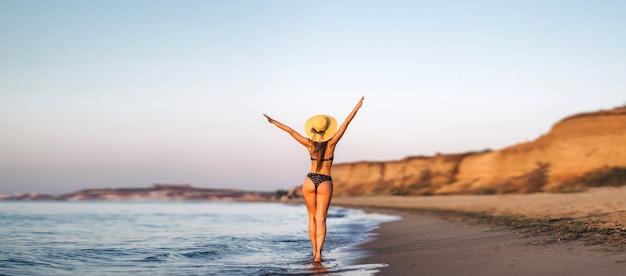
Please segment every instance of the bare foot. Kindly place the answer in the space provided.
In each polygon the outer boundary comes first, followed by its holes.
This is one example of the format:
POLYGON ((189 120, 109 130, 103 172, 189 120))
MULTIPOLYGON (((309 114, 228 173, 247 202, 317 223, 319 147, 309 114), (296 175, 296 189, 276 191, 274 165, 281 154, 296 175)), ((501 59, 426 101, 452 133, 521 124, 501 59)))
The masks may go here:
POLYGON ((322 260, 321 255, 321 254, 319 255, 314 255, 314 262, 321 263, 322 260))

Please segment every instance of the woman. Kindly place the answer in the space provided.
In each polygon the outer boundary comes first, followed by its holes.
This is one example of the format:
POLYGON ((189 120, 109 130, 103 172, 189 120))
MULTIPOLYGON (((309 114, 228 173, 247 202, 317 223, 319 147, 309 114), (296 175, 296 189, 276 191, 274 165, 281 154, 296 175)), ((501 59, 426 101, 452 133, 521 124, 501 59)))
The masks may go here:
POLYGON ((342 137, 348 125, 354 117, 362 104, 364 97, 362 97, 352 111, 347 117, 341 126, 337 130, 337 123, 333 117, 326 115, 316 115, 307 120, 305 127, 305 132, 309 138, 304 137, 289 127, 271 118, 267 115, 263 114, 269 122, 288 133, 308 150, 311 161, 311 168, 302 186, 302 192, 304 196, 309 218, 308 228, 313 250, 313 257, 315 262, 321 262, 322 258, 321 254, 326 234, 326 221, 328 209, 331 201, 333 189, 333 184, 331 176, 331 169, 336 145, 342 137))

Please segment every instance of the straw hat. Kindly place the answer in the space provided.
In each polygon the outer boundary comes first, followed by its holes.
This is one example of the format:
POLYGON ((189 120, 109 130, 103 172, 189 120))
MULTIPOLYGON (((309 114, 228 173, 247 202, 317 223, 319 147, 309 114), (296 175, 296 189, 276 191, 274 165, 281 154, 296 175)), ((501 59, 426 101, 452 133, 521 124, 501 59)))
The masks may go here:
POLYGON ((332 116, 320 114, 321 115, 316 115, 308 119, 305 124, 305 131, 308 137, 312 140, 316 142, 322 142, 330 140, 334 135, 337 130, 337 122, 332 116))

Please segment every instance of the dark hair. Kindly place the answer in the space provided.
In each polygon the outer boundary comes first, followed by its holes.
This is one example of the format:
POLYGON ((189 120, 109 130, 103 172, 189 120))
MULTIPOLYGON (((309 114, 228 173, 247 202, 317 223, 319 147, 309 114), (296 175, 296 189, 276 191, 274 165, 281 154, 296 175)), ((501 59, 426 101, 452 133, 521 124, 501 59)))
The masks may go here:
POLYGON ((312 153, 317 156, 316 157, 317 161, 316 172, 319 172, 321 169, 324 161, 324 157, 328 142, 329 141, 319 142, 315 142, 314 140, 313 145, 313 149, 312 153))

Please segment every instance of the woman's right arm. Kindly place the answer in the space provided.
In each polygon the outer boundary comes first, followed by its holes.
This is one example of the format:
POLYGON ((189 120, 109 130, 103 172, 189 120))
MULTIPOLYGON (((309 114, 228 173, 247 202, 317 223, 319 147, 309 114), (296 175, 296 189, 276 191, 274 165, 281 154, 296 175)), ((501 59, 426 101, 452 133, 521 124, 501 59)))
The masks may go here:
POLYGON ((310 147, 311 140, 303 136, 288 126, 281 123, 273 119, 264 113, 263 115, 267 118, 268 122, 273 124, 284 131, 288 133, 296 140, 301 144, 306 147, 310 147))

